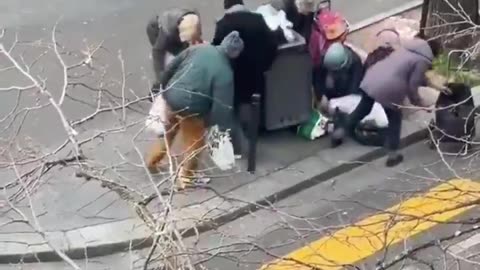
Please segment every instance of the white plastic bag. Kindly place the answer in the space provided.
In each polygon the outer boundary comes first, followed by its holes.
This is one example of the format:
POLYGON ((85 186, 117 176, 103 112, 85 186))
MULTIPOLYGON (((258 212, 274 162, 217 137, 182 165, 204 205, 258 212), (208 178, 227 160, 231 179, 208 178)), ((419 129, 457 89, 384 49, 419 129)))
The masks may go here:
POLYGON ((168 114, 169 110, 166 102, 162 95, 157 95, 153 103, 148 116, 145 123, 146 127, 146 130, 154 133, 158 136, 164 135, 165 131, 165 124, 168 123, 168 114))
MULTIPOLYGON (((340 111, 348 114, 352 113, 360 102, 362 96, 353 94, 346 96, 342 97, 333 99, 330 100, 329 105, 329 111, 331 112, 335 111, 335 108, 339 108, 340 111)), ((379 103, 375 102, 370 114, 365 117, 361 122, 374 122, 376 126, 381 128, 384 127, 388 127, 388 119, 383 108, 379 103)))
POLYGON ((256 12, 262 15, 266 23, 271 30, 276 30, 280 27, 282 30, 287 41, 291 42, 295 41, 295 35, 292 29, 293 23, 287 20, 286 13, 282 10, 278 11, 273 7, 269 4, 261 6, 257 8, 256 12))
POLYGON ((230 136, 228 132, 220 132, 217 125, 211 127, 208 137, 208 146, 210 155, 212 160, 220 170, 225 171, 230 170, 234 167, 235 163, 235 158, 233 146, 230 136))

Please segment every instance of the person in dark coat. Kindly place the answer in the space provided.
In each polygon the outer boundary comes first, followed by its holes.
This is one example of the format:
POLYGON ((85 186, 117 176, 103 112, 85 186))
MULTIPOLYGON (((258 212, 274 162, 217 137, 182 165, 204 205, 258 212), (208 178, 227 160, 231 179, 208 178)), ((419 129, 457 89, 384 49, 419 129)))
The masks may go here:
POLYGON ((213 46, 209 44, 194 45, 185 50, 175 57, 165 70, 161 85, 163 90, 159 98, 163 98, 168 108, 167 123, 164 123, 166 132, 165 139, 159 138, 150 149, 146 162, 149 170, 153 173, 157 172, 157 163, 161 161, 169 148, 165 143, 171 144, 179 131, 182 133, 183 145, 187 148, 186 153, 187 160, 183 164, 179 174, 179 178, 182 188, 189 184, 197 165, 196 156, 204 146, 204 138, 207 128, 214 125, 218 125, 220 131, 231 130, 235 124, 233 108, 234 83, 233 73, 229 60, 238 57, 245 45, 237 32, 231 32, 222 42, 220 46, 213 46))
POLYGON ((389 167, 394 167, 403 161, 403 156, 398 152, 400 144, 402 113, 398 105, 402 105, 407 97, 414 106, 423 107, 423 102, 418 92, 420 87, 428 84, 425 74, 432 66, 432 60, 441 53, 439 44, 433 41, 426 41, 422 39, 416 38, 405 43, 402 48, 396 50, 384 59, 372 66, 367 70, 364 78, 360 86, 362 98, 356 109, 348 116, 343 127, 336 129, 332 135, 332 142, 334 146, 340 145, 345 133, 351 135, 357 125, 363 118, 369 114, 375 102, 380 103, 383 107, 387 116, 389 124, 387 130, 385 146, 389 153, 386 165, 389 167))
POLYGON ((151 91, 153 95, 157 94, 160 90, 160 84, 166 64, 168 56, 174 57, 191 45, 201 41, 201 26, 199 16, 194 10, 178 8, 173 8, 166 11, 160 16, 153 17, 147 24, 146 31, 149 41, 152 46, 152 59, 155 76, 155 80, 151 91))
POLYGON ((212 44, 217 46, 231 31, 238 31, 245 45, 245 48, 238 58, 233 61, 234 74, 235 80, 235 108, 237 109, 240 104, 250 103, 252 94, 257 93, 263 94, 265 87, 264 73, 271 68, 277 53, 277 40, 275 34, 269 28, 262 15, 249 11, 244 5, 242 0, 224 0, 225 15, 217 21, 215 32, 212 44))
POLYGON ((328 49, 324 57, 322 65, 314 74, 314 88, 317 100, 322 101, 323 99, 330 100, 330 99, 343 97, 352 94, 359 94, 359 87, 364 75, 364 69, 360 56, 349 47, 340 43, 333 43, 328 49))

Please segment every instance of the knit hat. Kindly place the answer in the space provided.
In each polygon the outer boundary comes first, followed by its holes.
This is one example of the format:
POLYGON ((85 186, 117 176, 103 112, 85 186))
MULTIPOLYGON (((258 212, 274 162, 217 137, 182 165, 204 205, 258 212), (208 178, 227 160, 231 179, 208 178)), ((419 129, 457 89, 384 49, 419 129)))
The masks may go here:
POLYGON ((346 47, 340 43, 337 42, 330 45, 325 54, 323 63, 325 67, 329 70, 334 71, 339 70, 349 65, 350 60, 351 56, 350 53, 346 47))
POLYGON ((241 40, 240 35, 238 31, 233 31, 225 37, 221 43, 218 47, 221 51, 225 52, 230 58, 236 58, 243 51, 244 47, 244 43, 242 39, 241 40))
POLYGON ((396 48, 400 45, 401 41, 400 38, 400 34, 394 29, 390 28, 386 28, 381 30, 376 34, 377 40, 377 46, 380 47, 391 47, 396 48))

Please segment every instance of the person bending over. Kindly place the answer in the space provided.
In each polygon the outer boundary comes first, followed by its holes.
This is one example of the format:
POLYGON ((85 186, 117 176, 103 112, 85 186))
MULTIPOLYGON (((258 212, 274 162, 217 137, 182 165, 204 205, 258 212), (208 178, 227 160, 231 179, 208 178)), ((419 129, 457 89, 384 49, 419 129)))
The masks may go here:
POLYGON ((147 37, 152 47, 152 59, 155 78, 150 94, 153 96, 160 92, 160 84, 166 65, 170 59, 177 55, 189 46, 202 43, 201 35, 202 35, 200 19, 199 15, 194 11, 189 9, 173 8, 166 11, 160 16, 156 16, 149 21, 146 28, 147 37))
POLYGON ((400 107, 407 97, 413 105, 423 107, 423 102, 418 92, 420 87, 428 84, 425 74, 432 66, 432 60, 440 54, 440 45, 435 41, 428 41, 418 38, 414 39, 405 43, 403 47, 396 50, 383 60, 370 67, 366 72, 365 76, 360 86, 362 98, 355 110, 348 116, 343 126, 335 130, 332 135, 332 142, 334 146, 340 145, 345 134, 351 135, 356 126, 372 109, 374 102, 378 102, 383 106, 388 119, 389 124, 387 129, 385 147, 388 152, 387 167, 394 167, 403 161, 403 155, 398 152, 400 144, 402 120, 402 113, 400 107))
POLYGON ((328 101, 332 99, 346 96, 352 94, 357 94, 359 91, 359 86, 364 74, 364 69, 360 56, 349 47, 340 43, 333 43, 326 52, 321 66, 316 68, 314 72, 314 88, 316 97, 320 104, 319 108, 323 111, 328 111, 328 101))
POLYGON ((167 67, 161 83, 163 90, 160 95, 166 102, 168 109, 168 120, 165 124, 165 138, 159 138, 151 148, 146 161, 149 170, 153 173, 157 173, 157 165, 163 158, 178 132, 182 132, 183 144, 186 149, 184 152, 186 159, 182 164, 179 176, 180 188, 185 188, 186 185, 190 184, 197 166, 197 153, 204 147, 204 139, 207 127, 218 124, 220 131, 232 130, 235 120, 233 109, 234 83, 233 71, 228 60, 237 58, 244 46, 238 32, 233 32, 226 36, 219 46, 215 46, 207 44, 195 45, 180 53, 167 67))

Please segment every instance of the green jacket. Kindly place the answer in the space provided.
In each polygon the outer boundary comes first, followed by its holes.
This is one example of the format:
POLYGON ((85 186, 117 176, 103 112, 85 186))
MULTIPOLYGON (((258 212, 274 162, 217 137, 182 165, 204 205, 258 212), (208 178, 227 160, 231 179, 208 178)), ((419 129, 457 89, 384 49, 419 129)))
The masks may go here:
POLYGON ((178 55, 167 67, 162 80, 163 92, 163 96, 173 111, 183 116, 196 115, 206 119, 208 126, 217 125, 223 130, 232 128, 234 116, 233 109, 234 88, 233 73, 228 57, 214 46, 205 44, 190 47, 178 55))

